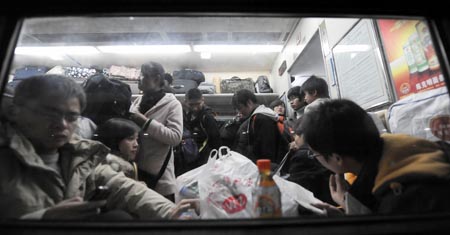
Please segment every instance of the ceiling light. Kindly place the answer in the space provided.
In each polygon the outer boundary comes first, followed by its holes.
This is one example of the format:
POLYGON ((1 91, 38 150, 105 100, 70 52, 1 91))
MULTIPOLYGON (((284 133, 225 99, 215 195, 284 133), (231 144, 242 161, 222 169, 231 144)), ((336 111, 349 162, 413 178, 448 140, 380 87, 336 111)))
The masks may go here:
POLYGON ((73 55, 92 54, 96 54, 100 52, 94 47, 90 46, 51 46, 49 47, 17 47, 15 50, 15 54, 22 55, 30 55, 51 56, 55 56, 68 54, 73 55))
POLYGON ((113 46, 97 46, 98 50, 105 53, 126 54, 174 54, 191 52, 191 49, 189 45, 139 45, 141 46, 133 45, 117 45, 113 46))
POLYGON ((208 59, 211 59, 211 53, 209 52, 201 52, 200 56, 201 58, 202 59, 206 59, 204 60, 208 59))
POLYGON ((281 51, 283 47, 282 45, 194 45, 193 47, 195 52, 200 52, 221 53, 262 53, 281 52, 281 51))

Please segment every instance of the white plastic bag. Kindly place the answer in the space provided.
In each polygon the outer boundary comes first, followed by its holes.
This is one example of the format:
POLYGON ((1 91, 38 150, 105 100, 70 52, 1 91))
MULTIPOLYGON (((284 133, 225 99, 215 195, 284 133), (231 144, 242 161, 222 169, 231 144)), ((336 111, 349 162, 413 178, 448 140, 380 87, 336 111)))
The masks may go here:
MULTIPOLYGON (((207 163, 182 175, 177 178, 178 193, 176 195, 176 201, 186 198, 190 198, 194 197, 200 199, 200 218, 205 219, 248 218, 253 218, 253 192, 256 186, 259 173, 256 165, 246 157, 224 146, 216 150, 212 150, 207 163)), ((300 205, 305 209, 317 214, 323 214, 324 212, 310 205, 310 203, 320 202, 311 192, 296 183, 290 182, 276 175, 275 174, 274 179, 280 189, 282 198, 282 207, 283 217, 287 217, 298 216, 298 206, 300 205)))
POLYGON ((200 203, 200 215, 202 219, 231 218, 252 218, 252 190, 258 175, 258 170, 255 164, 246 157, 236 152, 232 151, 227 147, 224 146, 218 149, 217 156, 210 156, 198 180, 200 203))
POLYGON ((448 133, 448 127, 444 121, 442 125, 433 125, 433 120, 441 118, 447 118, 446 121, 450 116, 450 100, 448 96, 448 92, 446 87, 443 87, 411 95, 403 99, 396 102, 389 107, 388 114, 388 121, 391 132, 395 134, 399 133, 411 135, 427 139, 433 141, 444 140, 449 141, 449 136, 441 133, 448 133))
POLYGON ((299 215, 298 206, 299 204, 305 210, 309 211, 314 214, 321 215, 325 215, 327 211, 316 208, 310 204, 323 202, 315 197, 312 192, 297 184, 284 179, 277 175, 274 175, 273 179, 279 188, 281 192, 282 198, 282 205, 283 217, 291 217, 299 215))
MULTIPOLYGON (((175 202, 179 202, 183 199, 194 198, 199 198, 198 180, 203 171, 206 166, 207 165, 202 165, 189 171, 181 175, 176 178, 177 190, 175 194, 175 202)), ((217 150, 213 149, 210 153, 210 158, 214 158, 217 157, 217 150)))

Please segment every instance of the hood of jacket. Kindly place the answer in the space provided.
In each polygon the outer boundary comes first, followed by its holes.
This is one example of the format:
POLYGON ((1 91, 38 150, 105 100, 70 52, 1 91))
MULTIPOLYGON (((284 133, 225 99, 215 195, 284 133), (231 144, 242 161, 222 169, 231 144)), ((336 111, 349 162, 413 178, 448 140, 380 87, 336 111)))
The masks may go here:
POLYGON ((260 105, 253 111, 254 112, 250 115, 253 116, 257 114, 262 114, 269 117, 273 120, 276 121, 278 120, 278 116, 277 115, 273 110, 269 108, 264 105, 260 105))
POLYGON ((436 143, 426 140, 406 135, 396 134, 383 134, 382 137, 384 141, 383 154, 378 165, 378 172, 372 192, 375 192, 391 181, 400 179, 404 181, 418 177, 431 177, 442 178, 450 176, 450 165, 447 161, 445 154, 436 143))

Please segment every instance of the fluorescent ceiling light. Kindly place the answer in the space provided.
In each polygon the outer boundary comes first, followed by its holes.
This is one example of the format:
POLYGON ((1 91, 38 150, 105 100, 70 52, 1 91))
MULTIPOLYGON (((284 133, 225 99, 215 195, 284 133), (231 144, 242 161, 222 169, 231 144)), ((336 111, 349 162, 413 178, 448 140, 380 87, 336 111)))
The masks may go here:
POLYGON ((221 53, 262 53, 281 52, 281 51, 283 47, 282 45, 194 45, 193 47, 195 52, 200 52, 221 53))
POLYGON ((95 54, 99 53, 99 52, 95 47, 89 46, 51 46, 49 47, 17 47, 15 50, 15 54, 22 55, 29 55, 52 56, 58 56, 68 54, 72 55, 95 54))
POLYGON ((97 46, 98 50, 105 53, 126 54, 174 54, 191 52, 191 49, 189 45, 139 45, 141 46, 133 45, 117 45, 113 46, 97 46))
POLYGON ((200 56, 201 58, 202 59, 206 59, 204 60, 208 59, 211 59, 211 53, 209 52, 201 52, 200 56))

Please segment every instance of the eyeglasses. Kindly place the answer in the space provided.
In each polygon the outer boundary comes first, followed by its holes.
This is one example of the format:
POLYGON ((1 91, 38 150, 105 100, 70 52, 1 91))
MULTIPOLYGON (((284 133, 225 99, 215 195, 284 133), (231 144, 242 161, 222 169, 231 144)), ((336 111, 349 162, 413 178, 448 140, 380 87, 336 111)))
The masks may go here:
POLYGON ((50 109, 45 110, 40 108, 33 107, 26 105, 25 105, 21 107, 23 107, 44 118, 52 121, 61 120, 61 118, 63 118, 68 122, 72 123, 76 121, 80 118, 81 114, 74 112, 69 112, 65 113, 60 111, 54 110, 48 110, 50 109))

